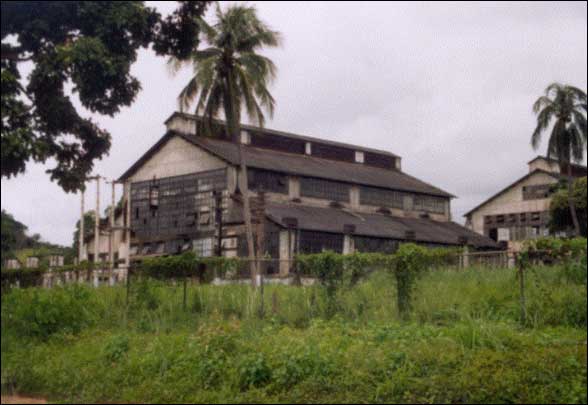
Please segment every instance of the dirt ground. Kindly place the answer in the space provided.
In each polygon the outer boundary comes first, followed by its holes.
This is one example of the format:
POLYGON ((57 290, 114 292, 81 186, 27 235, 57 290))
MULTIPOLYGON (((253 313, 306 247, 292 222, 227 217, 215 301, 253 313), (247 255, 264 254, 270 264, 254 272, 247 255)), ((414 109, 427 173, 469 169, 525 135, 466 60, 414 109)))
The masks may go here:
POLYGON ((16 396, 3 396, 5 395, 1 396, 1 404, 44 404, 48 403, 45 400, 36 398, 31 398, 16 396))

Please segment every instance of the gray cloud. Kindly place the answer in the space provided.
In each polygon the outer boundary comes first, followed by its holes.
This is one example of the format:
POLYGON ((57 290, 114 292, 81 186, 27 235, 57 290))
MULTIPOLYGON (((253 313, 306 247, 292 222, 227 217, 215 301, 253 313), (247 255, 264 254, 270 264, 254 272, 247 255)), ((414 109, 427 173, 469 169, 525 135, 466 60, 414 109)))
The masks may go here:
MULTIPOLYGON (((279 74, 272 91, 278 103, 276 114, 268 127, 389 150, 403 156, 407 172, 457 195, 453 208, 454 216, 459 222, 463 213, 525 173, 527 161, 536 155, 528 143, 535 123, 530 106, 551 81, 562 81, 586 89, 587 55, 587 11, 585 2, 517 3, 438 3, 260 2, 257 6, 262 18, 284 34, 284 47, 266 52, 278 64, 279 74)), ((108 177, 117 177, 164 133, 163 121, 176 109, 176 96, 191 73, 187 69, 174 78, 168 74, 164 59, 143 51, 133 69, 143 84, 143 90, 134 105, 113 118, 95 117, 114 136, 111 156, 97 164, 96 171, 108 177)), ((78 196, 66 195, 45 176, 43 166, 31 165, 27 174, 12 180, 2 180, 2 206, 49 241, 69 244, 79 209, 78 196)), ((162 12, 169 12, 175 5, 163 2, 154 2, 162 12)), ((94 195, 89 195, 87 205, 94 205, 94 195)), ((105 194, 102 205, 106 206, 109 196, 105 194)))

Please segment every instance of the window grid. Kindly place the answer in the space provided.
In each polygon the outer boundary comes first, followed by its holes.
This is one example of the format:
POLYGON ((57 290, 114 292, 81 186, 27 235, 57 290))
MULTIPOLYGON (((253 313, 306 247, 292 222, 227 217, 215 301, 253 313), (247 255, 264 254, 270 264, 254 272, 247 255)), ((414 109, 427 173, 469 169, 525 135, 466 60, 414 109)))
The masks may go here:
POLYGON ((381 207, 404 209, 404 199, 405 193, 403 193, 391 190, 387 190, 370 187, 360 187, 360 204, 365 205, 371 205, 381 207))
POLYGON ((307 197, 331 200, 331 201, 346 202, 350 202, 350 186, 346 184, 327 180, 312 178, 301 178, 300 183, 300 192, 302 197, 307 197))
POLYGON ((446 199, 438 197, 430 196, 414 195, 414 210, 419 211, 423 211, 427 212, 434 213, 444 214, 446 210, 446 199))

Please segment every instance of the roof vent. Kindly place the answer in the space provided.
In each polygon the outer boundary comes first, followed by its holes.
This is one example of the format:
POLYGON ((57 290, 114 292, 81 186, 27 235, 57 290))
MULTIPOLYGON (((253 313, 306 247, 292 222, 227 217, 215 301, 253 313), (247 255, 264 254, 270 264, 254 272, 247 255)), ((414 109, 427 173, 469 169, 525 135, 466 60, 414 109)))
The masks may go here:
POLYGON ((405 239, 408 240, 415 240, 416 238, 416 232, 413 230, 407 230, 405 233, 405 239))
POLYGON ((356 226, 352 224, 344 224, 343 229, 344 234, 354 234, 356 230, 356 226))
POLYGON ((298 227, 298 219, 293 217, 284 217, 282 220, 282 222, 286 227, 290 229, 294 229, 298 227))

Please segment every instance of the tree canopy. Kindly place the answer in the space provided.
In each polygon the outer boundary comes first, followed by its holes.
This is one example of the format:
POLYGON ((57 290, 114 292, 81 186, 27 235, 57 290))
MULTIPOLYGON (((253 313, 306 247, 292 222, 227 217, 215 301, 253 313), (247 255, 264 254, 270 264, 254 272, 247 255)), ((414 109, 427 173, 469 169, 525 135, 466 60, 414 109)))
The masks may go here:
MULTIPOLYGON (((568 197, 568 189, 566 187, 561 189, 553 196, 550 209, 551 213, 551 228, 552 232, 565 232, 574 227, 569 208, 568 197)), ((588 206, 587 201, 587 178, 583 177, 575 181, 573 185, 573 192, 572 194, 578 214, 580 226, 580 234, 585 237, 587 236, 587 210, 588 206)))
POLYGON ((553 123, 548 143, 547 157, 557 159, 559 163, 562 174, 567 171, 568 181, 568 205, 576 236, 580 234, 580 225, 577 212, 572 195, 572 184, 573 180, 571 163, 582 161, 586 152, 587 136, 587 125, 586 114, 588 110, 586 93, 577 87, 557 83, 553 83, 546 88, 543 96, 539 97, 533 105, 533 110, 537 115, 537 124, 531 139, 532 146, 535 150, 539 148, 543 135, 553 123))
POLYGON ((113 116, 123 107, 131 105, 141 88, 138 79, 131 74, 131 66, 136 61, 138 49, 152 47, 156 54, 185 59, 197 48, 200 28, 196 20, 206 11, 209 1, 180 1, 177 9, 170 16, 163 18, 155 9, 148 7, 141 1, 12 1, 1 3, 1 173, 2 177, 12 177, 24 172, 29 161, 44 162, 52 158, 56 163, 47 173, 66 191, 75 191, 83 187, 83 182, 92 170, 94 162, 107 154, 111 144, 110 134, 77 110, 70 96, 76 95, 81 105, 90 112, 113 116), (24 77, 24 71, 31 73, 24 77))

